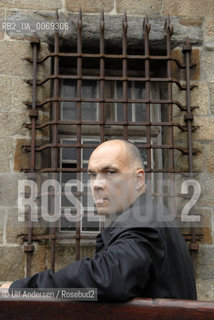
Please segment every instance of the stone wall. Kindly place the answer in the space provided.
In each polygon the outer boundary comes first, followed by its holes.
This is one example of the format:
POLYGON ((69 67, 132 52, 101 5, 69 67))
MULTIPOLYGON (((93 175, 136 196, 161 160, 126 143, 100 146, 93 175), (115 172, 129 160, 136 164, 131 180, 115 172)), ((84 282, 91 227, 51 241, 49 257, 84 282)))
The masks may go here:
MULTIPOLYGON (((142 19, 145 15, 149 15, 152 28, 150 36, 153 49, 163 50, 163 41, 164 37, 163 26, 164 19, 169 13, 174 29, 173 42, 174 54, 179 56, 182 49, 181 45, 187 35, 193 47, 194 58, 198 66, 192 82, 198 85, 192 92, 192 104, 200 107, 194 110, 194 125, 200 128, 193 133, 193 146, 201 151, 193 157, 195 169, 200 173, 200 179, 202 190, 199 207, 207 219, 207 226, 203 230, 204 236, 197 255, 196 272, 197 277, 198 299, 214 300, 214 242, 213 195, 214 181, 213 177, 214 169, 214 71, 214 0, 131 0, 110 0, 106 1, 90 0, 56 0, 52 1, 44 0, 18 0, 14 1, 2 0, 0 4, 0 21, 8 21, 12 23, 19 21, 50 21, 54 16, 58 7, 60 19, 69 23, 69 31, 63 31, 63 44, 75 45, 76 23, 78 9, 82 7, 84 18, 83 40, 90 46, 91 40, 95 43, 99 38, 99 11, 104 7, 106 27, 105 37, 108 44, 113 47, 121 43, 121 20, 125 9, 127 13, 129 26, 128 31, 129 45, 136 49, 142 41, 142 19)), ((27 29, 20 32, 0 29, 0 159, 0 198, 0 250, 1 264, 0 281, 12 280, 25 276, 25 255, 23 249, 22 237, 26 232, 26 226, 22 227, 16 226, 17 213, 16 209, 17 181, 20 176, 20 168, 29 167, 29 154, 23 153, 22 146, 30 142, 30 131, 23 126, 24 122, 29 122, 28 111, 24 102, 32 99, 31 86, 27 84, 26 80, 32 78, 32 65, 24 59, 33 55, 28 39, 32 34, 27 29)), ((49 262, 50 248, 46 243, 35 244, 34 263, 33 273, 50 267, 49 262)), ((62 254, 61 243, 57 248, 58 255, 57 268, 70 261, 74 261, 74 247, 65 246, 62 254)), ((42 32, 38 34, 41 39, 41 55, 47 53, 53 40, 53 32, 42 32)), ((42 78, 49 72, 50 64, 39 65, 38 76, 42 78)), ((49 94, 49 86, 43 86, 39 91, 38 100, 44 100, 49 94)), ((176 159, 178 167, 185 168, 186 156, 179 155, 176 159)), ((174 89, 174 96, 179 100, 184 99, 183 93, 174 89)), ((185 139, 178 131, 175 138, 181 142, 185 139)), ((177 120, 183 123, 183 117, 176 113, 177 120)), ((88 249, 88 254, 92 254, 93 249, 88 249)), ((82 255, 87 251, 83 246, 82 255)), ((41 118, 48 114, 40 114, 41 118)))

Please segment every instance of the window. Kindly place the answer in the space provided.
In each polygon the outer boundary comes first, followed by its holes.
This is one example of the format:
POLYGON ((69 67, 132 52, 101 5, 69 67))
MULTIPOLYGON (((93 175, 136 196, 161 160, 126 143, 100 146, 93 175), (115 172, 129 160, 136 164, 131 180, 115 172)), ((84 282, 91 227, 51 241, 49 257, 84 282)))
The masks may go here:
MULTIPOLYGON (((129 74, 135 77, 136 81, 127 81, 125 89, 122 80, 113 80, 120 75, 121 71, 115 64, 114 70, 105 69, 105 73, 113 78, 104 82, 104 119, 106 124, 104 128, 105 136, 105 140, 123 137, 123 128, 120 124, 127 118, 128 123, 134 124, 134 127, 129 127, 129 140, 140 146, 146 145, 146 131, 140 124, 146 122, 146 106, 145 102, 146 96, 145 83, 137 80, 143 73, 136 70, 129 70, 129 74), (128 102, 120 102, 124 100, 128 102), (139 123, 139 127, 135 125, 139 123)), ((85 146, 90 145, 97 145, 101 142, 100 137, 100 128, 98 123, 101 118, 101 110, 100 105, 101 89, 98 80, 81 80, 80 95, 81 103, 78 105, 81 110, 81 145, 85 146)), ((60 160, 60 168, 78 169, 77 152, 76 144, 77 146, 76 125, 71 123, 70 127, 61 125, 60 136, 62 146, 60 160), (66 145, 71 147, 66 148, 66 145)), ((65 101, 61 102, 60 108, 61 121, 78 121, 78 112, 77 93, 78 80, 62 79, 60 87, 60 95, 65 101)), ((84 207, 84 217, 80 224, 80 232, 96 232, 100 230, 102 224, 98 221, 94 223, 87 221, 87 212, 91 213, 86 204, 84 207)), ((89 157, 94 148, 86 148, 82 147, 80 151, 80 156, 79 167, 86 169, 88 164, 89 157)), ((151 133, 151 144, 162 144, 162 132, 161 128, 152 128, 151 133)), ((151 121, 156 122, 161 121, 161 106, 157 104, 151 106, 151 121)), ((162 168, 162 157, 157 155, 157 150, 153 149, 151 153, 152 163, 152 167, 162 168)), ((75 222, 71 223, 62 218, 60 231, 75 231, 76 227, 75 222)), ((61 181, 62 185, 71 179, 77 179, 77 172, 61 172, 61 181)), ((82 73, 87 77, 94 76, 99 77, 99 70, 92 68, 82 69, 82 73)), ((76 70, 71 68, 67 67, 61 69, 61 73, 68 75, 74 75, 76 70)), ((160 86, 155 86, 150 95, 160 97, 160 86)), ((147 167, 147 153, 145 149, 140 148, 145 167, 147 167)), ((88 181, 86 172, 82 172, 80 177, 82 182, 87 186, 88 181)), ((62 204, 69 207, 70 205, 69 201, 62 201, 62 204)), ((79 199, 84 204, 84 195, 79 199)), ((84 186, 86 194, 88 191, 87 187, 84 186)))

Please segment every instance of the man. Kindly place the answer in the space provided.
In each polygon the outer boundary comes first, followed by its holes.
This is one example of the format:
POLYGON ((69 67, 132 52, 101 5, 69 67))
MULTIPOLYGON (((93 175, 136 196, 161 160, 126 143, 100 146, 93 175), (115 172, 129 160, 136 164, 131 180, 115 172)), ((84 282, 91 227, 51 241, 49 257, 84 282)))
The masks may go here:
POLYGON ((9 289, 19 288, 97 288, 99 301, 123 301, 135 297, 196 299, 194 274, 190 257, 184 241, 179 231, 171 221, 163 222, 167 209, 145 194, 145 176, 139 150, 131 143, 121 140, 110 140, 99 145, 92 154, 89 160, 88 171, 92 193, 98 214, 103 215, 109 218, 114 217, 111 223, 97 237, 96 252, 91 259, 87 257, 81 260, 69 265, 55 273, 49 270, 44 271, 27 278, 13 282, 9 289))

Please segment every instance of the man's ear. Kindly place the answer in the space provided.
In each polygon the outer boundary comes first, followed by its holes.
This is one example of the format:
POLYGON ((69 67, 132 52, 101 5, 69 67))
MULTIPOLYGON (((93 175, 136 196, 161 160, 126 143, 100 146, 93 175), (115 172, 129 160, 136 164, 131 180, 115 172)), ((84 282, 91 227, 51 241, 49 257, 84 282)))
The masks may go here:
POLYGON ((145 185, 145 173, 143 169, 138 169, 136 173, 136 190, 139 191, 143 190, 145 185))

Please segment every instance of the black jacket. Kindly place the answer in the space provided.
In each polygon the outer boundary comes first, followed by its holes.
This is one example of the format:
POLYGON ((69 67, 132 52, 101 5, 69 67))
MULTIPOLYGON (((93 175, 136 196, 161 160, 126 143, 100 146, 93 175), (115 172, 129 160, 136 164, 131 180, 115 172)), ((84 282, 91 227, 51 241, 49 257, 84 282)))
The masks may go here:
POLYGON ((188 299, 196 299, 196 293, 194 275, 191 259, 184 240, 180 232, 173 221, 163 222, 162 220, 170 217, 166 208, 144 194, 138 198, 135 203, 97 236, 96 247, 96 252, 92 258, 87 257, 69 265, 55 273, 49 270, 38 273, 30 277, 13 282, 10 289, 17 288, 97 288, 98 292, 98 300, 103 301, 124 301, 136 297, 165 298, 188 299))

